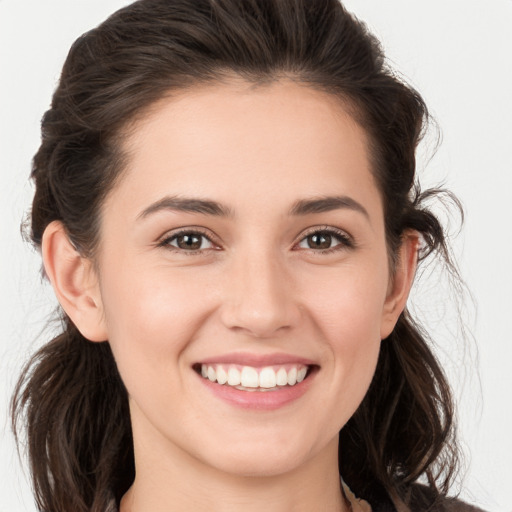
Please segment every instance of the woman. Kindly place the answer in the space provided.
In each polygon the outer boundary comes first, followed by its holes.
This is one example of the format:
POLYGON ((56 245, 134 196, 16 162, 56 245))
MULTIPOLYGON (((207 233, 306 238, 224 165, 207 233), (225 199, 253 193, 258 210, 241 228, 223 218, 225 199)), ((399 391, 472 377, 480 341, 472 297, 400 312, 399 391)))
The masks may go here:
POLYGON ((42 251, 45 271, 63 308, 64 331, 35 355, 21 379, 13 403, 13 417, 26 423, 35 493, 40 511, 122 511, 126 512, 211 509, 324 510, 455 510, 463 505, 444 497, 455 473, 457 449, 453 433, 453 409, 449 388, 420 328, 404 308, 418 262, 435 252, 450 263, 441 224, 421 202, 433 192, 420 193, 415 184, 415 149, 429 115, 422 98, 389 70, 377 41, 337 1, 141 0, 120 11, 74 43, 42 127, 43 141, 32 166, 36 189, 32 211, 31 238, 42 251), (429 485, 414 483, 424 475, 429 485))

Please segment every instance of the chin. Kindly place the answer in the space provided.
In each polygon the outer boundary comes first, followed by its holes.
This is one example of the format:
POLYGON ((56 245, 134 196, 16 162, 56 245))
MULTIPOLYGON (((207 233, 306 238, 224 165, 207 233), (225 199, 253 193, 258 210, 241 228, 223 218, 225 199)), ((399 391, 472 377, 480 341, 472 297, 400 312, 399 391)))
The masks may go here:
POLYGON ((300 467, 304 460, 299 457, 292 457, 288 454, 278 454, 262 453, 257 457, 232 457, 226 458, 216 467, 223 472, 242 477, 275 477, 289 473, 300 467))
POLYGON ((303 439, 297 439, 295 443, 289 436, 286 440, 279 436, 270 436, 266 435, 258 439, 244 440, 224 444, 219 450, 213 450, 205 460, 207 464, 215 467, 223 472, 244 477, 273 477, 292 472, 299 467, 303 466, 306 461, 314 456, 315 450, 303 439))

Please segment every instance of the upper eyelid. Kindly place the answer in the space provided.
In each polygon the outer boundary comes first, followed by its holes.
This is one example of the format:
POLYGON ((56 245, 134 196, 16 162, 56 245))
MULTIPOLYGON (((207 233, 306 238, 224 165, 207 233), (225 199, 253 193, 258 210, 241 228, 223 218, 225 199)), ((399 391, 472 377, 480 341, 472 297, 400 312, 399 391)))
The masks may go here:
POLYGON ((167 231, 157 239, 157 243, 163 242, 176 237, 183 234, 197 234, 203 236, 208 239, 213 243, 215 243, 216 236, 211 233, 212 232, 202 227, 194 226, 179 228, 172 230, 167 231))
POLYGON ((331 233, 348 239, 352 242, 354 242, 353 236, 344 229, 338 228, 331 226, 325 225, 320 226, 315 226, 308 228, 301 233, 297 241, 300 242, 306 237, 316 233, 331 233))
POLYGON ((306 236, 311 233, 320 232, 325 232, 342 233, 348 235, 346 236, 350 236, 346 231, 346 230, 332 226, 328 225, 316 225, 308 228, 302 231, 301 236, 306 236))

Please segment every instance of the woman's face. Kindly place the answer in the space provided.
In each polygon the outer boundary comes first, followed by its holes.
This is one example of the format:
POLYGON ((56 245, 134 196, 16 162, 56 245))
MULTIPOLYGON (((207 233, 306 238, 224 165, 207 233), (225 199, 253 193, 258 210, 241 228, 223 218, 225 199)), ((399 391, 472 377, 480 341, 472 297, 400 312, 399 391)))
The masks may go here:
POLYGON ((229 84, 199 87, 160 102, 130 130, 125 146, 128 156, 127 170, 103 205, 99 254, 99 288, 105 328, 122 377, 129 394, 136 454, 144 453, 145 460, 184 459, 232 473, 251 475, 275 475, 335 452, 338 433, 362 401, 374 373, 381 339, 389 334, 397 317, 388 268, 382 202, 370 169, 366 135, 335 98, 285 80, 257 88, 240 80, 229 84))

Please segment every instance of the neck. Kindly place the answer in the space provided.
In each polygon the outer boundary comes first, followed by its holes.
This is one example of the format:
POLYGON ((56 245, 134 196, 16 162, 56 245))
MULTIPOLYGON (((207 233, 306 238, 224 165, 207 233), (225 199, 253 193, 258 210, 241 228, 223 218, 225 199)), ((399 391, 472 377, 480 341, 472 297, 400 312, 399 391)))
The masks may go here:
POLYGON ((331 512, 347 512, 349 508, 344 499, 340 484, 337 461, 337 439, 333 439, 331 443, 315 456, 292 470, 279 475, 255 476, 243 476, 224 472, 203 463, 173 446, 152 454, 147 447, 143 450, 135 444, 136 478, 132 486, 122 499, 120 512, 143 512, 149 510, 153 512, 184 512, 202 510, 208 510, 212 512, 234 512, 243 508, 244 512, 287 512, 291 510, 295 512, 309 512, 313 510, 323 510, 331 512))

